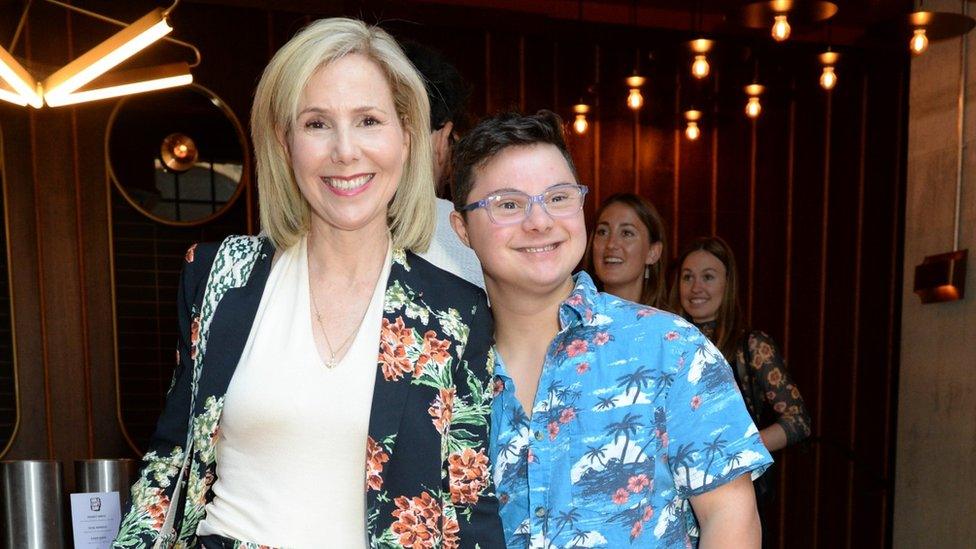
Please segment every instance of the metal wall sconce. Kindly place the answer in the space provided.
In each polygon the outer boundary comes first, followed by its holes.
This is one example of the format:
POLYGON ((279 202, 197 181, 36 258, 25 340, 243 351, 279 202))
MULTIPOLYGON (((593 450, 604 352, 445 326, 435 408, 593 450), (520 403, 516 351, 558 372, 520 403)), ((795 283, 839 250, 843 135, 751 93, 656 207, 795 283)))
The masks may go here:
POLYGON ((915 268, 914 292, 918 295, 923 304, 959 300, 965 297, 965 281, 968 250, 964 249, 952 252, 925 257, 924 262, 915 268))

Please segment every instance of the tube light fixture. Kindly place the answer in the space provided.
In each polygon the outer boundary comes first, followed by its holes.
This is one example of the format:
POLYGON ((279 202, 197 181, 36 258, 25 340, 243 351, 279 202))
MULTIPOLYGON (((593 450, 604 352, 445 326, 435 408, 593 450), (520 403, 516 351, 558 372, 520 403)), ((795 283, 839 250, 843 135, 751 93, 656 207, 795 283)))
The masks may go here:
POLYGON ((157 8, 90 50, 51 75, 43 83, 45 101, 53 107, 80 101, 67 101, 67 97, 95 79, 172 31, 172 27, 167 23, 165 11, 161 8, 157 8))
POLYGON ((0 99, 22 106, 29 105, 35 108, 41 108, 43 104, 43 99, 37 82, 30 74, 6 49, 0 48, 0 78, 10 89, 0 88, 0 99))
POLYGON ((192 84, 193 78, 188 64, 184 62, 170 64, 118 72, 105 78, 98 88, 76 91, 72 93, 53 97, 45 96, 48 105, 55 107, 105 99, 192 84))

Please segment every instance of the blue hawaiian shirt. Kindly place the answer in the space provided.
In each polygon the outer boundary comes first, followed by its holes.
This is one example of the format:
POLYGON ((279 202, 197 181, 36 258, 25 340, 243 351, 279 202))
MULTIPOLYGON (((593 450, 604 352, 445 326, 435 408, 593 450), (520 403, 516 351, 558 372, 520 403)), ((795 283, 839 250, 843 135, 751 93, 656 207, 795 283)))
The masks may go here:
POLYGON ((731 371, 720 352, 696 328, 678 316, 598 292, 587 273, 576 274, 574 290, 559 309, 561 330, 549 346, 530 419, 516 398, 514 385, 497 353, 490 451, 505 533, 509 548, 622 547, 697 547, 698 529, 688 498, 716 488, 750 471, 756 479, 772 462, 743 403, 731 371))

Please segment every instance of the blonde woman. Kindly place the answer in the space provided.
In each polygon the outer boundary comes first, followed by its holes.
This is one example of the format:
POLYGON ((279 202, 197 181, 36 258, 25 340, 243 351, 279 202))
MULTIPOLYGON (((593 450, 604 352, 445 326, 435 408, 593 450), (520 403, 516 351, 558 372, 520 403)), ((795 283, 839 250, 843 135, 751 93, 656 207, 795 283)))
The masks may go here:
POLYGON ((490 408, 490 317, 483 291, 415 256, 427 247, 435 224, 428 108, 425 86, 396 43, 386 32, 353 19, 319 20, 300 32, 273 57, 257 87, 251 121, 265 237, 232 237, 217 245, 190 248, 182 275, 179 307, 182 339, 176 376, 115 547, 145 547, 154 543, 209 547, 500 547, 503 542, 486 456, 487 421, 490 408))

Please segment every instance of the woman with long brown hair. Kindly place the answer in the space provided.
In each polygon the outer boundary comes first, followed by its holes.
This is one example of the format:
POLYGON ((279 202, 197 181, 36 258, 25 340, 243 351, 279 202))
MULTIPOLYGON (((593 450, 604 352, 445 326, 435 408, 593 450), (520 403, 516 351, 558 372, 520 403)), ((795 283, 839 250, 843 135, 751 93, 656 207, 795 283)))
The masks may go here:
POLYGON ((653 204, 641 196, 630 193, 618 193, 607 198, 598 210, 596 228, 591 235, 584 262, 588 273, 593 274, 599 287, 605 292, 628 300, 661 309, 668 309, 666 282, 667 244, 665 224, 653 204))
MULTIPOLYGON (((798 389, 786 370, 784 359, 772 338, 762 331, 748 329, 743 322, 737 294, 737 275, 734 255, 727 243, 719 237, 702 237, 691 242, 682 249, 672 276, 670 291, 671 306, 698 327, 719 349, 730 363, 748 409, 758 427, 764 444, 772 452, 801 441, 810 435, 810 416, 798 389)), ((765 496, 768 489, 769 472, 756 481, 757 497, 765 496)))

